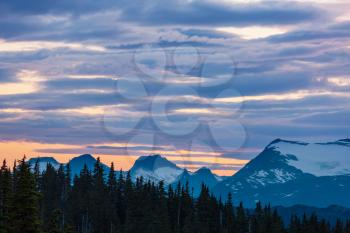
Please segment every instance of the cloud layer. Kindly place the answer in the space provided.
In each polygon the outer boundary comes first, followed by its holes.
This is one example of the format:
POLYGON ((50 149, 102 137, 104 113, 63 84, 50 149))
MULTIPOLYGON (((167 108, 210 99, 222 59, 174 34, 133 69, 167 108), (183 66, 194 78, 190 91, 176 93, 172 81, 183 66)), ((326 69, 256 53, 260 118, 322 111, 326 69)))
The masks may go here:
POLYGON ((273 3, 261 1, 246 3, 242 1, 173 1, 166 4, 161 1, 60 1, 55 3, 40 1, 28 3, 3 0, 0 4, 0 122, 0 140, 8 143, 1 144, 4 154, 1 158, 13 158, 21 156, 11 143, 15 143, 31 156, 47 154, 58 156, 91 153, 102 155, 110 161, 115 158, 123 168, 131 164, 122 160, 150 153, 161 153, 181 165, 194 169, 206 165, 221 174, 231 174, 257 154, 262 147, 275 138, 282 138, 311 141, 331 141, 349 136, 350 64, 349 4, 343 3, 326 4, 318 1, 273 3))

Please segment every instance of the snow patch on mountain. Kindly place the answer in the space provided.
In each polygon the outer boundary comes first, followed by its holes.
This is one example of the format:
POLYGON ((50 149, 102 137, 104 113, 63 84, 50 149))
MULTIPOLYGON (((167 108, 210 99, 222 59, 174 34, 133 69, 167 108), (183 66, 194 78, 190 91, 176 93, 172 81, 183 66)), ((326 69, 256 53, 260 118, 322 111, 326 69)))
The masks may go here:
POLYGON ((175 169, 171 168, 160 168, 153 170, 146 170, 142 168, 138 168, 132 172, 132 176, 134 180, 135 179, 138 177, 142 177, 146 180, 150 180, 155 182, 164 181, 164 183, 168 184, 171 183, 176 180, 176 179, 182 172, 182 170, 175 169))
POLYGON ((293 142, 280 140, 275 143, 271 143, 267 148, 279 153, 284 157, 288 165, 292 166, 304 172, 317 176, 329 176, 346 175, 350 174, 350 141, 346 140, 340 140, 336 142, 332 143, 309 143, 293 142))
POLYGON ((146 180, 150 180, 155 182, 164 181, 165 184, 170 184, 174 182, 180 174, 182 174, 184 170, 178 167, 173 163, 164 158, 159 155, 152 155, 150 156, 143 156, 136 160, 134 165, 130 171, 131 175, 134 180, 138 177, 142 177, 146 180))
MULTIPOLYGON (((262 170, 256 171, 245 180, 250 184, 258 184, 264 186, 268 184, 272 184, 285 183, 291 180, 295 179, 295 174, 291 172, 286 171, 282 169, 279 169, 275 168, 277 169, 273 169, 267 170, 268 171, 262 170)), ((257 186, 254 187, 257 188, 257 186)))

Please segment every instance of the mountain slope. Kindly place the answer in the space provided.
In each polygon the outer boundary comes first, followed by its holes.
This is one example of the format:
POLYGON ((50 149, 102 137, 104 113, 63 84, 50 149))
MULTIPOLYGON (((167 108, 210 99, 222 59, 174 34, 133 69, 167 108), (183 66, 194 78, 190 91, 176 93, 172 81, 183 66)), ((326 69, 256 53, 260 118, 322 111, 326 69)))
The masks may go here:
POLYGON ((232 192, 236 201, 244 201, 247 206, 254 206, 257 200, 275 205, 282 205, 286 206, 300 204, 322 207, 336 204, 350 207, 350 178, 349 174, 350 152, 349 140, 341 140, 329 143, 316 143, 312 144, 308 143, 288 141, 279 139, 269 144, 259 155, 233 176, 225 180, 214 187, 214 193, 225 196, 228 192, 232 192))
POLYGON ((164 181, 165 184, 170 184, 175 181, 180 174, 182 174, 183 170, 184 169, 180 168, 173 163, 164 158, 159 155, 153 155, 149 156, 142 156, 136 160, 134 165, 130 170, 131 175, 134 180, 138 177, 142 177, 146 180, 150 180, 155 182, 164 181))

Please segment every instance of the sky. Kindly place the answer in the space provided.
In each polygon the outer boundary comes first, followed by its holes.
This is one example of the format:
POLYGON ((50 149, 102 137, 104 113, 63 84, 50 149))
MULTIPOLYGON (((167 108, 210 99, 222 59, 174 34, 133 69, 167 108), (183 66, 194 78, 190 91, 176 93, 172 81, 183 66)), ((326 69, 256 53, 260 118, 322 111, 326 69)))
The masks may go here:
POLYGON ((350 5, 347 0, 341 1, 312 0, 304 1, 210 0, 177 0, 165 2, 158 0, 44 1, 1 0, 0 6, 0 159, 11 161, 24 157, 52 156, 62 163, 80 154, 91 153, 107 164, 114 162, 117 168, 129 169, 139 155, 160 154, 179 165, 193 171, 204 166, 221 175, 232 175, 253 158, 270 142, 276 138, 312 142, 327 142, 350 137, 350 5))

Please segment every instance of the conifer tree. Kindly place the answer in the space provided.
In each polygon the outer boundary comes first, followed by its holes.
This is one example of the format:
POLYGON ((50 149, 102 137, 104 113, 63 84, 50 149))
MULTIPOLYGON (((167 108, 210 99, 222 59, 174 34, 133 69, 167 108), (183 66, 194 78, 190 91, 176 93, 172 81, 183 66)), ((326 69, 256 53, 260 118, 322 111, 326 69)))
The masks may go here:
POLYGON ((44 223, 48 223, 48 218, 52 215, 52 211, 59 209, 60 203, 60 188, 61 188, 58 182, 58 178, 57 173, 54 167, 49 163, 46 168, 46 169, 43 173, 41 179, 41 195, 40 199, 41 219, 42 219, 44 223))
POLYGON ((234 209, 232 201, 232 194, 230 193, 228 193, 228 195, 226 203, 224 207, 224 224, 225 228, 224 233, 230 233, 235 232, 235 216, 234 209))
POLYGON ((344 233, 350 233, 350 220, 348 220, 345 225, 344 233))
POLYGON ((120 231, 120 223, 118 214, 117 197, 118 199, 117 188, 117 183, 116 174, 114 168, 114 164, 112 161, 108 177, 107 183, 108 193, 108 197, 109 201, 108 205, 110 206, 108 209, 108 217, 109 221, 110 229, 109 233, 112 233, 120 231))
POLYGON ((62 233, 61 224, 61 211, 56 209, 57 210, 52 211, 51 215, 48 219, 47 227, 46 228, 45 233, 62 233))
POLYGON ((38 207, 39 205, 38 200, 39 194, 36 189, 35 178, 30 169, 30 166, 26 162, 24 157, 19 163, 15 170, 16 175, 15 186, 12 208, 13 214, 11 227, 12 227, 11 233, 36 233, 40 232, 40 223, 38 207))
POLYGON ((248 231, 248 222, 245 208, 243 207, 243 203, 241 202, 239 206, 238 208, 237 206, 237 219, 236 217, 237 225, 237 233, 247 233, 248 231))
POLYGON ((40 184, 41 186, 41 174, 40 169, 39 158, 38 158, 35 163, 33 170, 34 170, 34 176, 37 187, 37 190, 40 190, 41 189, 40 184))
POLYGON ((209 208, 210 206, 210 198, 209 191, 208 187, 203 184, 202 183, 201 191, 196 203, 197 215, 197 231, 204 233, 209 233, 209 228, 211 219, 210 218, 209 208))
POLYGON ((339 219, 337 219, 335 227, 333 231, 333 233, 343 233, 343 224, 341 220, 339 219))
POLYGON ((91 200, 90 204, 92 228, 95 233, 104 233, 110 231, 110 222, 108 216, 108 210, 110 207, 108 200, 108 192, 106 184, 105 186, 104 174, 104 170, 99 158, 98 157, 94 167, 92 178, 92 189, 90 190, 91 194, 91 200))
POLYGON ((301 233, 301 225, 300 220, 296 215, 292 215, 291 218, 289 228, 289 233, 301 233))
POLYGON ((2 166, 0 170, 0 233, 8 233, 10 232, 10 228, 11 212, 10 213, 11 203, 12 193, 11 174, 10 170, 7 166, 6 161, 5 159, 2 166))
POLYGON ((320 233, 328 233, 330 232, 330 228, 328 223, 323 219, 320 223, 319 230, 320 233))

